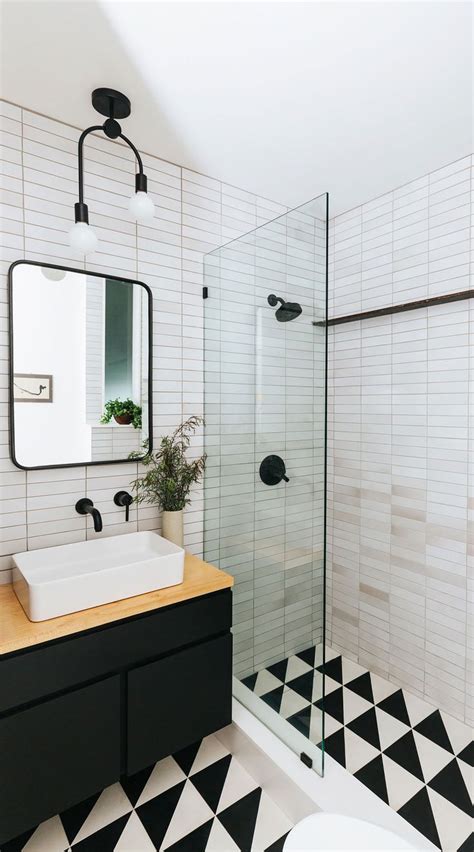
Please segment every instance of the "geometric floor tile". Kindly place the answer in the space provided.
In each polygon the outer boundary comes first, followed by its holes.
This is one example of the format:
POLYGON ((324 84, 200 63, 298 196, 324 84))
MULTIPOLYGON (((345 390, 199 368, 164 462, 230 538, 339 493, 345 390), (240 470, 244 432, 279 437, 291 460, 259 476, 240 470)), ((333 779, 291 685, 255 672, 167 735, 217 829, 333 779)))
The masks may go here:
POLYGON ((380 798, 388 804, 389 803, 388 794, 383 761, 380 753, 373 760, 356 772, 354 774, 359 780, 380 798))
POLYGON ((222 793, 229 768, 231 760, 231 755, 227 754, 226 756, 196 773, 193 773, 190 779, 192 783, 204 800, 214 813, 216 813, 222 793))
POLYGON ((366 713, 372 711, 374 714, 374 705, 365 698, 345 687, 343 687, 343 695, 344 721, 346 725, 366 713))
POLYGON ((432 810, 436 824, 441 846, 443 850, 458 849, 469 836, 473 829, 473 821, 471 816, 459 812, 459 810, 442 796, 428 786, 428 793, 432 810))
POLYGON ((413 733, 410 729, 401 739, 395 742, 383 752, 396 763, 418 779, 423 783, 425 780, 413 733))
POLYGON ((375 713, 377 722, 377 726, 382 752, 394 743, 402 738, 409 730, 407 726, 378 707, 375 707, 375 713))
POLYGON ((145 785, 136 802, 131 803, 136 807, 142 805, 158 796, 181 782, 186 781, 186 775, 172 756, 159 760, 155 765, 145 785))
POLYGON ((373 705, 374 703, 374 699, 370 674, 369 672, 365 672, 356 678, 350 681, 345 683, 345 687, 363 698, 373 705))
POLYGON ((195 742, 174 754, 173 757, 174 761, 178 764, 182 771, 187 775, 190 773, 199 750, 201 746, 200 742, 195 742))
POLYGON ((62 852, 68 846, 68 841, 59 817, 55 816, 41 824, 36 830, 32 836, 21 849, 28 850, 28 852, 47 852, 62 852))
POLYGON ((257 788, 224 810, 219 813, 218 818, 221 823, 237 845, 239 849, 251 850, 262 792, 261 788, 257 788))
POLYGON ((78 832, 93 808, 101 793, 98 793, 93 796, 70 808, 60 814, 60 818, 70 845, 73 842, 78 832))
POLYGON ((453 760, 442 769, 440 773, 430 780, 428 785, 431 790, 434 790, 443 797, 470 816, 472 816, 473 808, 467 788, 457 760, 454 757, 453 760))
POLYGON ((324 674, 337 681, 342 684, 343 680, 342 673, 342 657, 337 657, 330 660, 326 660, 325 664, 318 667, 318 671, 324 671, 324 674))
POLYGON ((374 696, 374 701, 376 705, 398 690, 398 687, 375 673, 371 673, 372 688, 374 696))
POLYGON ((132 805, 120 783, 116 783, 103 790, 75 837, 74 842, 75 846, 82 840, 98 831, 114 821, 128 814, 132 811, 132 805))
MULTIPOLYGON (((355 685, 355 692, 362 688, 362 692, 358 692, 364 697, 368 697, 365 693, 366 689, 364 683, 366 683, 368 674, 367 670, 354 661, 347 659, 343 657, 342 660, 343 684, 352 688, 353 684, 355 685), (356 683, 361 677, 364 679, 361 684, 356 683)), ((374 702, 373 697, 371 697, 372 704, 374 702)))
POLYGON ((299 712, 310 705, 312 698, 308 699, 302 696, 291 688, 285 687, 282 697, 280 713, 285 719, 299 712))
POLYGON ((154 844, 158 850, 161 846, 178 804, 182 792, 187 781, 183 781, 158 795, 156 798, 152 799, 137 807, 136 812, 143 825, 154 844))
POLYGON ((97 832, 80 841, 73 844, 72 849, 76 852, 114 852, 121 836, 126 826, 129 816, 125 815, 104 826, 97 832))
POLYGON ((443 711, 440 711, 442 719, 448 734, 454 753, 456 754, 471 743, 473 738, 472 732, 467 725, 465 725, 458 720, 450 716, 443 711))
POLYGON ((219 819, 214 819, 208 839, 206 847, 206 852, 222 852, 222 850, 226 850, 226 852, 240 852, 240 849, 221 823, 219 819))
POLYGON ((216 736, 210 735, 203 739, 189 773, 192 777, 197 772, 202 770, 229 754, 227 750, 216 736))
POLYGON ((266 849, 287 833, 293 827, 292 823, 274 803, 266 793, 262 790, 257 816, 255 829, 253 837, 253 847, 257 850, 266 849))
POLYGON ((378 749, 346 727, 344 730, 345 746, 345 768, 353 775, 364 766, 371 762, 380 753, 378 749))
MULTIPOLYGON (((244 680, 259 693, 263 684, 267 690, 263 700, 316 745, 321 744, 322 713, 324 709, 324 750, 435 844, 442 843, 444 852, 474 852, 474 845, 471 841, 470 809, 472 800, 474 751, 472 733, 468 727, 424 700, 326 647, 326 663, 322 665, 322 646, 318 645, 272 665, 265 675, 260 671, 244 680), (321 677, 324 669, 325 694, 323 698, 321 677)), ((274 852, 282 852, 284 834, 275 844, 274 852)))
POLYGON ((410 726, 410 722, 404 696, 403 691, 400 689, 376 704, 378 707, 390 715, 407 725, 410 726))
POLYGON ((382 757, 387 787, 388 797, 388 801, 391 807, 397 811, 418 793, 425 785, 412 774, 404 769, 385 754, 382 757))
POLYGON ((136 850, 140 852, 155 852, 155 847, 150 837, 146 831, 141 821, 135 812, 132 812, 129 817, 124 829, 123 830, 114 849, 114 852, 131 852, 131 850, 136 850))
POLYGON ((163 850, 183 839, 186 836, 214 818, 214 813, 205 801, 191 781, 187 780, 182 791, 173 814, 161 843, 163 850))
POLYGON ((252 792, 258 787, 257 783, 241 765, 238 761, 232 759, 228 769, 218 805, 218 812, 226 809, 251 792, 252 792))
POLYGON ((261 696, 281 686, 283 681, 267 670, 260 671, 257 677, 254 691, 257 696, 261 696))
POLYGON ((416 731, 412 731, 422 769, 425 782, 428 783, 449 763, 453 760, 453 754, 449 752, 426 738, 416 731))
POLYGON ((405 701, 410 721, 411 727, 415 728, 421 721, 431 715, 436 708, 432 705, 423 700, 417 696, 404 690, 405 701))
POLYGON ((458 758, 469 765, 469 766, 474 768, 474 743, 472 740, 468 745, 457 754, 458 758))
POLYGON ((451 744, 442 718, 439 710, 436 710, 413 726, 415 730, 436 744, 454 754, 454 752, 451 744))
POLYGON ((346 767, 345 737, 344 732, 344 728, 342 725, 335 733, 325 736, 324 745, 325 751, 342 766, 346 767))
POLYGON ((314 670, 309 664, 297 656, 291 656, 288 660, 285 682, 288 683, 299 677, 308 673, 312 673, 314 670))
POLYGON ((471 852, 474 848, 474 832, 471 832, 463 843, 458 848, 457 852, 471 852))
MULTIPOLYGON (((426 787, 422 787, 420 791, 400 808, 398 812, 403 817, 413 826, 428 838, 431 842, 440 848, 440 840, 430 799, 426 787)), ((452 845, 446 852, 452 852, 453 848, 452 845)))
MULTIPOLYGON (((310 704, 307 704, 294 714, 286 717, 290 724, 306 737, 310 738, 311 722, 312 715, 314 707, 310 704)), ((318 708, 316 712, 320 714, 320 710, 318 708)))

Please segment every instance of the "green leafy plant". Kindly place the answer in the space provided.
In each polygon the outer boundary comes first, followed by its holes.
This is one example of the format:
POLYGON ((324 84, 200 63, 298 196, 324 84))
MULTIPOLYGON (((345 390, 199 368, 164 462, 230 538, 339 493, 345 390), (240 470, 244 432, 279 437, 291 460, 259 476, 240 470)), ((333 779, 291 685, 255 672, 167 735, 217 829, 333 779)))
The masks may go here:
POLYGON ((131 453, 129 457, 139 459, 147 469, 144 475, 139 477, 131 484, 135 493, 135 502, 158 505, 163 511, 180 511, 190 502, 189 492, 192 485, 200 481, 204 471, 206 459, 205 454, 196 459, 188 460, 186 454, 190 444, 190 437, 204 421, 201 417, 193 416, 183 422, 170 436, 162 437, 158 451, 149 453, 147 440, 143 445, 146 453, 144 457, 138 452, 131 453))
POLYGON ((131 399, 122 400, 116 399, 105 402, 104 413, 100 421, 103 424, 107 424, 114 418, 118 423, 122 422, 123 425, 130 423, 136 430, 142 427, 142 408, 134 403, 131 399))

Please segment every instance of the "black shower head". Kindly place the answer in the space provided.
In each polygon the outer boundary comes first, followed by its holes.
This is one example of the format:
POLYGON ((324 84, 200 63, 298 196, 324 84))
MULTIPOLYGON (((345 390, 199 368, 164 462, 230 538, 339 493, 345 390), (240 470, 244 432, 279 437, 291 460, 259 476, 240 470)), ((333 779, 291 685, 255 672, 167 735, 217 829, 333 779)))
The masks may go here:
POLYGON ((270 293, 267 300, 270 306, 275 307, 279 302, 281 303, 275 314, 277 321, 282 322, 287 322, 292 320, 299 316, 302 312, 301 306, 297 303, 285 302, 282 298, 270 293))

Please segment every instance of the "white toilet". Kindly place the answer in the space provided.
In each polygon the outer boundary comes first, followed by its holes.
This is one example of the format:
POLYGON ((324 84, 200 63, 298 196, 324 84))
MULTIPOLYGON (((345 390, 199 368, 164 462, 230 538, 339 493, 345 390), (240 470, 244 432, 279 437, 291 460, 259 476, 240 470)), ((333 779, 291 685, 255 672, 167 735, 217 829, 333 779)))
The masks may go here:
POLYGON ((364 820, 333 813, 315 813, 305 818, 292 829, 288 835, 284 844, 283 852, 320 852, 320 850, 336 850, 348 852, 355 850, 376 850, 380 852, 403 850, 416 850, 417 847, 411 845, 391 831, 378 826, 364 820))

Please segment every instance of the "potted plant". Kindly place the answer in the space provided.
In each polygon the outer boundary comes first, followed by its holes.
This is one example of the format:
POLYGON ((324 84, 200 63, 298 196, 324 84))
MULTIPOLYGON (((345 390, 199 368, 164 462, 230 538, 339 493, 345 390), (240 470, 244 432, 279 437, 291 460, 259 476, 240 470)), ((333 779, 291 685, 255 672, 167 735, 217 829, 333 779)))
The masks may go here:
POLYGON ((132 425, 136 430, 142 427, 142 408, 134 403, 131 399, 122 400, 116 399, 107 401, 104 407, 104 413, 100 421, 103 424, 107 424, 113 418, 118 425, 132 425))
MULTIPOLYGON (((200 481, 204 471, 206 456, 203 455, 196 459, 188 460, 186 456, 191 436, 204 421, 201 417, 192 416, 175 429, 171 435, 162 437, 158 451, 146 454, 142 459, 139 453, 132 453, 130 457, 141 458, 141 462, 147 469, 143 476, 138 477, 132 484, 135 495, 135 502, 158 505, 162 511, 162 533, 164 537, 178 545, 183 546, 183 509, 190 501, 189 491, 192 485, 200 481)), ((147 441, 143 446, 147 450, 147 441)))

